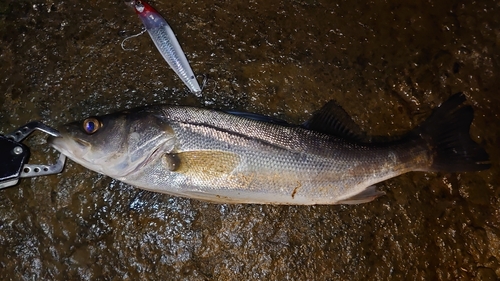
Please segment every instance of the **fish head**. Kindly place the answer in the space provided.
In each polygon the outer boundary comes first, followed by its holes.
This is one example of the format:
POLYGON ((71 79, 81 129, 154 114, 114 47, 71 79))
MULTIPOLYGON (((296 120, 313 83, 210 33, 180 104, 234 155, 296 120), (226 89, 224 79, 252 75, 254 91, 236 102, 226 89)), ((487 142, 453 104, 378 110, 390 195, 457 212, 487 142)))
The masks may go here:
POLYGON ((106 115, 89 117, 83 120, 70 123, 57 128, 60 133, 60 137, 49 137, 48 143, 63 154, 72 160, 91 170, 116 178, 124 177, 138 170, 149 162, 174 149, 176 142, 175 133, 154 109, 155 108, 142 108, 106 115))

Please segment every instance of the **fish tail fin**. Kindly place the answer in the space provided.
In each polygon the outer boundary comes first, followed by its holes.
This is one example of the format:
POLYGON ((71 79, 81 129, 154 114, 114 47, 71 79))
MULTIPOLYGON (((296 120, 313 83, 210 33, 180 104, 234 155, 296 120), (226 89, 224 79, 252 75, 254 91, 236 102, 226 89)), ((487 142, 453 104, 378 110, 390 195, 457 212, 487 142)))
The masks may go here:
POLYGON ((432 163, 428 171, 456 172, 477 171, 488 169, 491 166, 487 152, 484 149, 471 139, 469 132, 473 117, 473 108, 469 105, 464 105, 465 97, 461 92, 454 95, 435 110, 430 117, 419 126, 415 132, 425 139, 430 147, 432 147, 432 163))

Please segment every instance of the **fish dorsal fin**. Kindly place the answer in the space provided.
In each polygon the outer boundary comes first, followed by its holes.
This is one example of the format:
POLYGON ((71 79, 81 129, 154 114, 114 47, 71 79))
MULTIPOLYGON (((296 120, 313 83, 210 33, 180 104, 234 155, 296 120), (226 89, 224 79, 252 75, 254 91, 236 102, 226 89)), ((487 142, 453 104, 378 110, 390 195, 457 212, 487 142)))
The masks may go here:
POLYGON ((162 160, 165 167, 172 172, 182 173, 197 178, 211 179, 226 175, 232 172, 240 162, 240 157, 234 153, 224 151, 210 150, 204 151, 189 151, 177 153, 169 153, 164 155, 162 160))
POLYGON ((335 101, 331 100, 318 111, 306 122, 301 126, 304 128, 322 133, 339 137, 358 142, 364 142, 367 140, 367 136, 342 107, 338 105, 335 101))

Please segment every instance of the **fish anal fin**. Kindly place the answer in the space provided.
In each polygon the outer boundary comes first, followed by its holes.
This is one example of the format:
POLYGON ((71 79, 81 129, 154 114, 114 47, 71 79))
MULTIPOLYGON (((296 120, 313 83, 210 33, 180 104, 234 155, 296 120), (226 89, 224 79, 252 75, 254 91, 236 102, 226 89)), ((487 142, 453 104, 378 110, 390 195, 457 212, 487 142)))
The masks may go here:
POLYGON ((385 192, 384 192, 377 190, 376 186, 374 185, 367 187, 366 189, 359 193, 353 196, 337 202, 339 204, 358 204, 367 203, 372 201, 378 197, 385 195, 385 192))
POLYGON ((206 177, 210 178, 219 177, 223 175, 226 175, 233 171, 240 162, 240 156, 231 152, 212 150, 207 150, 205 151, 191 151, 165 154, 162 160, 166 168, 173 172, 188 174, 195 177, 206 177))
POLYGON ((304 128, 322 133, 339 137, 358 142, 367 142, 368 139, 366 135, 356 123, 352 119, 344 109, 334 101, 332 100, 327 103, 306 122, 302 126, 304 128))

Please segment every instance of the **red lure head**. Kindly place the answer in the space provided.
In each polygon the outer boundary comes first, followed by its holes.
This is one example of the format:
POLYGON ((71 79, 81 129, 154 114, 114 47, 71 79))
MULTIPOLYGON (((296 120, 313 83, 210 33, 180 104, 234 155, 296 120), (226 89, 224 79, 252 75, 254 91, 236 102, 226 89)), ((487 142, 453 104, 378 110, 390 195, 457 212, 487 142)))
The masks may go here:
POLYGON ((133 8, 141 20, 147 31, 153 28, 157 28, 162 27, 168 25, 162 16, 152 7, 146 2, 141 0, 125 0, 125 4, 133 8))
POLYGON ((128 1, 126 0, 125 3, 126 4, 134 9, 137 14, 150 13, 157 13, 157 11, 153 8, 146 2, 141 0, 132 1, 128 1))

